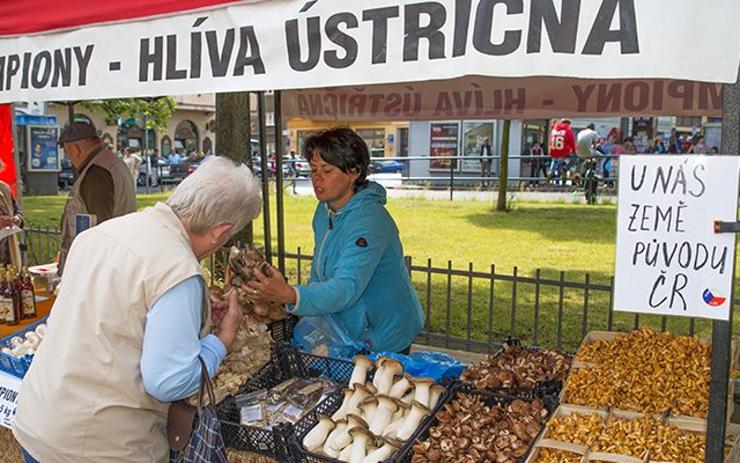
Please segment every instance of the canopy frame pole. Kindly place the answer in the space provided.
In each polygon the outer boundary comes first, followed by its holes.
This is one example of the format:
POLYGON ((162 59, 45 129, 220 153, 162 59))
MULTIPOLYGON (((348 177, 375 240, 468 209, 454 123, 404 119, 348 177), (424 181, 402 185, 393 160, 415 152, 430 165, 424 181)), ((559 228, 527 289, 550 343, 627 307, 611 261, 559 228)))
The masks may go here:
MULTIPOLYGON (((283 169, 283 150, 282 127, 281 100, 281 90, 275 90, 273 96, 274 125, 275 137, 276 167, 276 203, 277 225, 277 247, 278 267, 281 273, 285 274, 285 245, 284 222, 284 212, 283 169)), ((289 168, 289 171, 296 171, 289 168)))
POLYGON ((266 136, 265 97, 264 91, 257 92, 258 108, 258 125, 259 137, 261 172, 263 203, 264 246, 265 260, 272 265, 271 233, 270 212, 270 189, 269 185, 270 169, 267 156, 266 136))
MULTIPOLYGON (((712 331, 711 378, 710 384, 705 461, 707 463, 719 462, 724 460, 724 446, 727 418, 728 387, 731 356, 730 350, 732 334, 732 322, 734 306, 734 284, 730 297, 730 313, 729 320, 714 320, 712 331)), ((723 84, 722 138, 721 143, 721 152, 730 155, 737 155, 740 147, 740 80, 736 80, 735 84, 723 84)), ((735 272, 733 267, 733 283, 735 279, 735 272)))

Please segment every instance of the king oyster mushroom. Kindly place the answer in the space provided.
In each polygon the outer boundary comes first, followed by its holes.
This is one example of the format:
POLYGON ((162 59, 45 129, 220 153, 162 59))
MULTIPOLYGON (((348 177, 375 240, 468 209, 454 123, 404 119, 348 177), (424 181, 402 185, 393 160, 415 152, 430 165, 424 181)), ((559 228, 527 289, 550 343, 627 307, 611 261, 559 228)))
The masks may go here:
POLYGON ((374 375, 373 385, 377 388, 378 393, 387 395, 390 391, 393 384, 393 380, 397 376, 403 375, 404 371, 403 365, 401 363, 394 359, 386 357, 382 357, 377 360, 378 368, 374 375))

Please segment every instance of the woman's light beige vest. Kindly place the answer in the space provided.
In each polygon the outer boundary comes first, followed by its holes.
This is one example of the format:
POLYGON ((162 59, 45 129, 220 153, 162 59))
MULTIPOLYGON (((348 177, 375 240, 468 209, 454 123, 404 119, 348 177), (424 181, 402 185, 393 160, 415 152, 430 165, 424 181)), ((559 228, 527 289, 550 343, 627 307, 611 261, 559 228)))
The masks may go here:
POLYGON ((114 204, 113 217, 118 217, 136 211, 136 192, 131 181, 131 175, 123 161, 110 151, 103 148, 98 154, 94 155, 85 168, 80 174, 74 183, 69 194, 62 218, 61 225, 62 235, 60 245, 60 254, 59 271, 61 275, 66 263, 67 255, 75 236, 76 229, 75 216, 79 214, 89 214, 87 207, 80 195, 80 187, 90 168, 95 165, 104 169, 109 172, 112 178, 114 187, 114 204))
MULTIPOLYGON (((168 404, 160 402, 146 393, 142 381, 140 363, 147 312, 161 295, 185 279, 202 274, 201 267, 191 248, 188 236, 180 221, 168 206, 161 203, 144 211, 110 220, 79 235, 72 244, 60 292, 48 321, 48 331, 22 384, 13 433, 21 445, 35 458, 45 463, 167 462, 169 449, 166 437, 166 417, 168 404)), ((210 305, 205 291, 202 337, 210 331, 210 305)))

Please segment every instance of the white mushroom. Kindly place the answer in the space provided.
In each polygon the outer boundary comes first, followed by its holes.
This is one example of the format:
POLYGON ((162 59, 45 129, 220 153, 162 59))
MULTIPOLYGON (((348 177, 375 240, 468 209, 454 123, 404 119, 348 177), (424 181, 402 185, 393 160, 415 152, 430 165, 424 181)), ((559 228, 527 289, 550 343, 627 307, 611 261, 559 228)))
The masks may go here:
POLYGON ((430 389, 430 397, 428 405, 430 409, 434 409, 438 402, 441 395, 445 390, 443 386, 435 384, 430 389))
POLYGON ((24 340, 22 337, 18 336, 15 336, 11 338, 10 343, 11 348, 14 348, 18 346, 23 344, 24 340))
POLYGON ((356 384, 354 387, 354 392, 351 397, 349 401, 348 408, 346 412, 347 414, 351 413, 359 415, 361 413, 359 407, 362 402, 369 397, 373 396, 376 392, 375 388, 370 385, 356 384))
POLYGON ((343 400, 342 404, 338 410, 332 415, 332 420, 337 421, 343 418, 347 415, 349 408, 350 401, 354 393, 354 389, 345 388, 342 392, 343 396, 343 400))
POLYGON ((399 417, 401 418, 396 418, 383 430, 382 435, 384 437, 388 437, 395 438, 398 432, 403 424, 405 420, 405 416, 399 417))
POLYGON ((341 452, 338 458, 338 460, 346 463, 349 463, 352 447, 351 443, 345 447, 341 452))
POLYGON ((362 411, 361 415, 363 419, 367 422, 372 422, 377 409, 378 404, 378 400, 374 397, 370 397, 364 401, 361 405, 361 411, 362 411))
POLYGON ((13 355, 11 348, 5 347, 1 349, 2 353, 9 355, 13 355))
POLYGON ((392 422, 393 414, 399 409, 398 405, 393 398, 385 395, 377 395, 378 402, 378 406, 369 427, 370 432, 376 435, 381 435, 386 426, 387 426, 392 422))
POLYGON ((368 426, 366 422, 360 417, 354 414, 348 414, 346 418, 342 421, 343 425, 340 429, 340 425, 338 422, 336 428, 328 437, 325 445, 329 446, 334 450, 340 451, 351 444, 352 439, 349 434, 349 430, 355 427, 360 427, 367 428, 368 426))
POLYGON ((335 426, 333 421, 328 417, 323 415, 319 415, 319 421, 315 427, 303 438, 303 446, 308 450, 314 452, 321 448, 329 433, 335 426))
POLYGON ((430 378, 414 378, 410 381, 415 385, 415 393, 414 400, 428 407, 429 407, 430 395, 430 390, 431 386, 435 384, 434 380, 430 378))
POLYGON ((373 364, 371 360, 367 357, 362 355, 358 355, 352 360, 355 366, 352 373, 351 377, 349 381, 349 387, 352 387, 356 384, 365 384, 367 379, 367 373, 373 368, 373 364))
POLYGON ((351 463, 361 463, 367 454, 367 449, 369 441, 373 438, 372 434, 365 428, 358 427, 350 429, 349 432, 353 439, 349 461, 351 463))
MULTIPOLYGON (((412 389, 412 390, 401 398, 401 400, 405 403, 410 406, 414 399, 415 393, 415 389, 412 389)), ((413 384, 412 382, 412 386, 413 388, 413 384)))
POLYGON ((421 403, 414 401, 412 403, 412 407, 411 411, 404 421, 397 434, 398 439, 404 441, 408 440, 414 432, 419 426, 424 417, 430 414, 430 409, 421 403))
POLYGON ((395 401, 398 405, 398 409, 394 415, 393 416, 393 420, 395 420, 406 416, 411 407, 410 405, 405 403, 399 399, 395 399, 395 401))
POLYGON ((386 460, 392 456, 402 445, 402 443, 392 439, 382 439, 383 446, 370 453, 362 461, 362 463, 379 463, 386 460))
POLYGON ((404 369, 402 364, 394 359, 385 357, 380 357, 377 362, 379 365, 374 377, 373 384, 377 389, 378 393, 387 395, 390 391, 393 384, 394 377, 404 374, 404 369))
POLYGON ((47 326, 44 322, 36 327, 35 332, 40 336, 38 337, 44 338, 47 332, 47 326))
POLYGON ((326 439, 322 448, 323 453, 333 458, 338 457, 339 453, 344 447, 344 446, 339 447, 331 444, 340 436, 345 435, 349 438, 348 429, 349 431, 348 420, 345 418, 335 422, 335 426, 326 439))
POLYGON ((411 378, 408 374, 404 374, 400 380, 394 383, 388 395, 395 398, 399 399, 405 395, 407 391, 411 388, 411 383, 410 378, 411 378))

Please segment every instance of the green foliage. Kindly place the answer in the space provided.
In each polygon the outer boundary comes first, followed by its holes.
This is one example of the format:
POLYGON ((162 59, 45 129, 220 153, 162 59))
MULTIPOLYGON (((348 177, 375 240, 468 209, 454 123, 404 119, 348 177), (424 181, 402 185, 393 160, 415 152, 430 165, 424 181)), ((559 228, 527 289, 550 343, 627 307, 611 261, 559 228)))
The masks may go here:
POLYGON ((143 121, 145 115, 147 119, 146 128, 161 131, 166 131, 169 122, 176 108, 176 103, 173 97, 169 96, 164 97, 146 98, 132 98, 112 99, 96 101, 85 101, 78 104, 91 110, 98 108, 105 112, 107 119, 116 119, 119 117, 131 117, 143 121))

